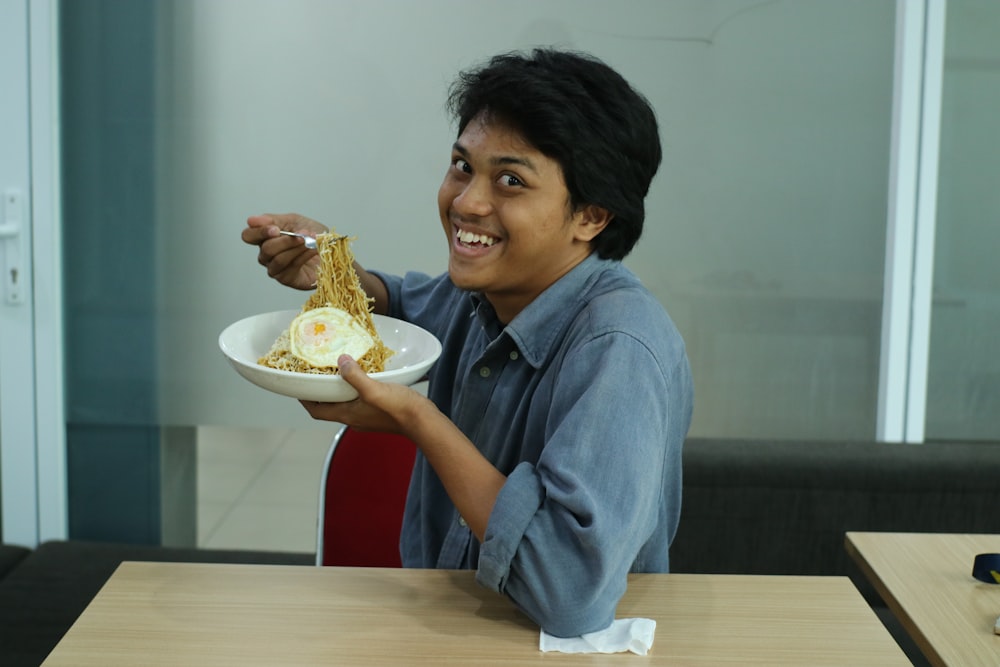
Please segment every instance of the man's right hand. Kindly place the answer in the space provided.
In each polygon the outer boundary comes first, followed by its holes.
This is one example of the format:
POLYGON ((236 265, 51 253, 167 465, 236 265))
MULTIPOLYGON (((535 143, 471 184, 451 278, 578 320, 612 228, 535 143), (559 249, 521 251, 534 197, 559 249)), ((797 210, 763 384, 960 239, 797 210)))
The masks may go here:
POLYGON ((291 231, 312 236, 329 231, 322 224, 301 215, 290 213, 288 214, 263 214, 249 217, 241 235, 242 240, 247 244, 259 246, 258 262, 267 269, 268 275, 283 284, 297 289, 306 290, 314 289, 320 260, 317 251, 306 249, 303 239, 279 234, 280 230, 291 231))

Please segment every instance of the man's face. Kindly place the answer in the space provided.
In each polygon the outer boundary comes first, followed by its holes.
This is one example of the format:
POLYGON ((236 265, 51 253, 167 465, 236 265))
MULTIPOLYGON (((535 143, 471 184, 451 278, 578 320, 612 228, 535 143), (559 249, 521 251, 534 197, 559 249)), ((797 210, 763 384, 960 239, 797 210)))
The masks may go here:
POLYGON ((590 240, 607 225, 607 213, 591 205, 573 213, 569 206, 569 196, 559 164, 530 145, 516 132, 497 122, 485 123, 478 117, 471 121, 453 146, 450 166, 439 190, 438 199, 441 221, 449 243, 449 275, 459 288, 482 292, 494 307, 502 322, 508 322, 543 291, 580 262, 591 252, 590 240))

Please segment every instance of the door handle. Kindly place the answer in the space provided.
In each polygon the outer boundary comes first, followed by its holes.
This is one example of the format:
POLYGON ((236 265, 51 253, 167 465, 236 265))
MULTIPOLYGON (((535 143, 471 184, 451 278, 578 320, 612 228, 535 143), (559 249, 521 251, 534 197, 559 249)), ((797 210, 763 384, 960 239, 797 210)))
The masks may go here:
POLYGON ((3 217, 0 221, 0 244, 4 245, 3 252, 4 260, 2 280, 6 303, 17 304, 24 302, 24 277, 22 273, 21 235, 23 230, 22 215, 23 206, 21 192, 15 189, 9 189, 4 192, 2 208, 3 217))

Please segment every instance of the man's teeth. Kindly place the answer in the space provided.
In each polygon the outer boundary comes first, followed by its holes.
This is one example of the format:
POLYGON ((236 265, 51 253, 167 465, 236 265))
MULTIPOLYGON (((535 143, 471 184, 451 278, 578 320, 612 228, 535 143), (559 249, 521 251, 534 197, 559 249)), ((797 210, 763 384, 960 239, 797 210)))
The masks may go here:
POLYGON ((478 243, 487 246, 492 246, 496 241, 496 239, 492 237, 480 234, 476 234, 468 231, 459 230, 457 234, 458 239, 463 243, 470 244, 478 243))

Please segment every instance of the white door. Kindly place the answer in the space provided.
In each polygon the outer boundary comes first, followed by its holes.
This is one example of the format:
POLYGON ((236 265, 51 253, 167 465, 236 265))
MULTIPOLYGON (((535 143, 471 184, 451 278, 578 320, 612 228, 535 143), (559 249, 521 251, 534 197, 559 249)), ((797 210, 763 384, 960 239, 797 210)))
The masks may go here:
POLYGON ((4 81, 4 93, 0 97, 0 271, 0 517, 0 536, 3 542, 33 546, 45 539, 65 537, 65 468, 62 384, 61 298, 57 193, 55 66, 55 0, 0 0, 0 81, 4 81))

